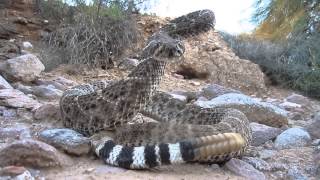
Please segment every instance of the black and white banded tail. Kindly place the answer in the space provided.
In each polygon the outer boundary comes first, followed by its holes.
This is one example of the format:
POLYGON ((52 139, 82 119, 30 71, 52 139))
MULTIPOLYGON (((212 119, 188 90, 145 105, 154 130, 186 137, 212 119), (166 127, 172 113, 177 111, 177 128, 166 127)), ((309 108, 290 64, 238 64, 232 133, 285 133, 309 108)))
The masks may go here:
POLYGON ((100 144, 95 147, 96 154, 108 164, 121 167, 128 169, 144 169, 151 168, 162 165, 177 164, 199 160, 208 159, 208 157, 219 157, 223 155, 233 154, 229 157, 240 154, 246 146, 245 141, 241 135, 237 133, 227 133, 197 138, 190 140, 185 140, 175 143, 162 143, 155 145, 150 145, 134 147, 119 145, 115 144, 113 140, 109 139, 100 144))

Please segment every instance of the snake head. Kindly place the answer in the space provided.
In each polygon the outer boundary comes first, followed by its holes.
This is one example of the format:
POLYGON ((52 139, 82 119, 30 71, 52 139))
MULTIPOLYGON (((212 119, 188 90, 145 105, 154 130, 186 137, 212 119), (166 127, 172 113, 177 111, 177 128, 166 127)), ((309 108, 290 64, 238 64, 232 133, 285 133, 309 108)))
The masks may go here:
POLYGON ((160 60, 168 60, 183 56, 184 52, 185 52, 185 48, 182 41, 178 39, 174 39, 167 34, 168 33, 162 32, 160 31, 149 38, 147 46, 143 49, 141 57, 144 58, 153 57, 160 60))

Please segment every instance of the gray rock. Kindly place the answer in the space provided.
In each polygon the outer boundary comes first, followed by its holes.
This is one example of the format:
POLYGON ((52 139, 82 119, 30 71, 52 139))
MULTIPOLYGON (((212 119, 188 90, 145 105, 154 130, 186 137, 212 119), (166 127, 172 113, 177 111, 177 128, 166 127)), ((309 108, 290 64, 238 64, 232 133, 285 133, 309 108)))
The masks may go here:
POLYGON ((49 99, 57 99, 61 97, 63 93, 63 91, 57 89, 52 85, 41 85, 39 86, 35 86, 31 88, 33 92, 34 95, 44 98, 49 99))
POLYGON ((308 177, 305 176, 298 168, 299 167, 293 166, 295 167, 291 167, 288 171, 287 175, 290 180, 308 180, 308 177))
POLYGON ((276 154, 276 151, 274 150, 268 150, 266 149, 259 152, 259 154, 260 158, 264 160, 270 159, 270 158, 276 154))
POLYGON ((14 86, 17 90, 19 90, 25 94, 32 94, 33 92, 31 88, 31 86, 27 86, 20 83, 15 83, 14 86))
POLYGON ((18 108, 24 108, 31 109, 39 107, 41 104, 35 100, 25 95, 25 94, 18 90, 14 89, 0 89, 0 105, 9 107, 18 108))
POLYGON ((253 180, 257 180, 257 179, 261 180, 265 180, 266 178, 264 174, 256 169, 251 165, 241 160, 233 158, 225 164, 225 167, 232 172, 238 175, 247 178, 245 179, 253 180))
POLYGON ((259 146, 270 140, 274 139, 275 138, 281 133, 281 129, 277 128, 275 128, 268 126, 256 123, 250 123, 250 125, 252 132, 253 139, 252 144, 254 146, 259 146))
POLYGON ((0 89, 13 89, 13 88, 0 74, 0 89))
POLYGON ((255 168, 258 170, 263 171, 271 171, 272 168, 271 167, 268 162, 265 161, 261 159, 253 157, 243 157, 242 160, 250 164, 255 168))
POLYGON ((22 44, 23 48, 27 50, 32 50, 33 49, 33 45, 29 42, 28 41, 24 41, 22 44))
POLYGON ((58 104, 44 104, 35 110, 34 117, 37 120, 53 120, 57 120, 61 119, 61 117, 60 108, 58 104))
POLYGON ((35 180, 35 179, 28 170, 23 173, 13 178, 13 180, 35 180))
POLYGON ((58 166, 69 165, 71 161, 68 157, 58 151, 53 147, 49 145, 42 142, 30 139, 23 139, 25 140, 20 140, 7 145, 3 148, 0 149, 0 166, 6 166, 13 165, 17 164, 25 166, 40 167, 38 168, 45 167, 53 167, 58 166))
POLYGON ((302 105, 303 106, 309 106, 311 105, 311 101, 306 97, 298 94, 293 94, 289 96, 286 99, 286 101, 302 105))
POLYGON ((219 96, 224 94, 233 93, 242 94, 241 92, 233 89, 224 87, 217 84, 210 84, 202 88, 200 92, 200 96, 203 96, 207 98, 207 99, 211 99, 219 96))
POLYGON ((0 64, 0 70, 5 78, 12 81, 18 80, 26 82, 29 82, 35 80, 45 68, 41 61, 34 55, 32 54, 27 54, 14 58, 10 59, 0 64))
POLYGON ((316 139, 312 141, 312 145, 315 146, 316 146, 320 145, 320 139, 316 139))
POLYGON ((187 97, 183 95, 171 93, 169 94, 173 97, 172 98, 179 100, 183 102, 187 102, 187 97))
POLYGON ((8 119, 12 118, 17 117, 17 113, 16 109, 10 109, 4 108, 6 109, 1 109, 0 112, 3 117, 7 119, 8 119))
POLYGON ((208 101, 196 101, 195 104, 203 108, 232 108, 237 109, 243 112, 248 118, 251 122, 255 122, 266 125, 276 127, 274 126, 280 127, 288 124, 287 111, 281 109, 269 103, 260 102, 248 96, 241 94, 232 93, 228 93, 217 97, 208 101))
POLYGON ((77 83, 68 79, 61 77, 56 77, 56 78, 48 80, 44 79, 39 79, 35 81, 36 84, 41 86, 42 85, 51 85, 55 87, 55 88, 63 91, 73 86, 77 85, 77 83))
POLYGON ((39 138, 43 141, 55 147, 63 150, 70 154, 76 155, 80 155, 87 154, 90 150, 90 142, 89 138, 84 137, 83 135, 73 130, 69 129, 47 129, 49 130, 45 130, 40 133, 39 138))
POLYGON ((61 84, 65 86, 74 86, 78 84, 79 83, 77 83, 73 81, 60 76, 54 79, 53 80, 53 81, 61 84))
POLYGON ((311 138, 308 132, 300 128, 290 128, 281 133, 276 139, 275 142, 275 147, 278 149, 287 149, 297 147, 303 147, 307 145, 307 144, 311 142, 311 138))
POLYGON ((278 105, 280 106, 280 107, 288 111, 292 111, 297 108, 301 108, 302 106, 299 104, 294 103, 290 102, 284 102, 278 105))
POLYGON ((174 94, 181 95, 186 97, 188 102, 192 100, 198 99, 196 98, 199 96, 198 92, 192 91, 187 91, 179 90, 177 91, 171 91, 170 94, 174 94))
POLYGON ((310 134, 313 139, 320 139, 320 112, 319 112, 315 114, 313 119, 308 125, 307 124, 305 129, 310 133, 310 134))
POLYGON ((293 112, 291 113, 290 113, 289 117, 291 118, 289 119, 296 120, 304 120, 304 119, 303 115, 299 112, 293 112))
POLYGON ((30 128, 22 125, 17 125, 13 127, 9 127, 1 128, 0 126, 0 139, 11 139, 12 142, 12 139, 20 139, 31 138, 30 128))

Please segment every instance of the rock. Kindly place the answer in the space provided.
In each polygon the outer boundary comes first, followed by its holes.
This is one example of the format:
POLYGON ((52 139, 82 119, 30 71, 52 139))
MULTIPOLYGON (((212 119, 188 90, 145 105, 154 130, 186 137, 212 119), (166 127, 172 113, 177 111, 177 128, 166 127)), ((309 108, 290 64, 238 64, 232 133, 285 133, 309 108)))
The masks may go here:
POLYGON ((31 109, 39 107, 41 104, 35 100, 25 95, 25 94, 18 90, 14 89, 0 89, 0 105, 9 107, 18 108, 24 108, 31 109))
POLYGON ((46 119, 53 120, 57 120, 61 119, 61 117, 60 108, 58 104, 44 104, 35 110, 34 117, 37 120, 48 120, 46 119))
POLYGON ((66 156, 58 151, 53 147, 49 145, 42 142, 30 139, 25 139, 23 140, 19 140, 5 146, 4 148, 0 149, 0 166, 19 165, 37 167, 41 168, 42 167, 48 167, 61 166, 66 165, 70 163, 70 159, 66 156))
POLYGON ((297 112, 294 112, 289 114, 290 119, 295 120, 303 120, 304 119, 301 113, 297 112))
POLYGON ((272 167, 265 161, 261 159, 253 157, 243 157, 242 160, 250 164, 255 168, 258 170, 263 171, 271 171, 272 169, 272 167))
POLYGON ((183 102, 187 102, 187 97, 183 95, 176 94, 172 93, 169 94, 173 97, 171 98, 177 99, 183 102))
POLYGON ((279 108, 271 104, 257 101, 250 97, 242 94, 228 93, 214 98, 209 101, 196 101, 195 104, 203 108, 232 108, 237 109, 243 112, 251 122, 257 122, 257 123, 275 127, 280 127, 288 124, 287 113, 286 111, 279 108))
POLYGON ((73 86, 76 86, 77 84, 77 83, 71 80, 67 79, 63 77, 57 77, 55 78, 50 80, 42 79, 38 79, 34 82, 38 85, 53 85, 55 88, 63 91, 73 86))
POLYGON ((128 58, 126 58, 122 60, 120 64, 119 62, 118 68, 126 70, 131 70, 136 67, 137 67, 137 66, 139 63, 140 62, 136 59, 128 58))
POLYGON ((311 124, 306 125, 306 129, 310 134, 313 139, 320 139, 320 112, 319 112, 317 113, 316 113, 314 117, 310 123, 311 124))
POLYGON ((90 142, 89 138, 84 137, 83 135, 73 130, 69 129, 47 129, 49 130, 45 130, 40 133, 39 138, 43 141, 55 147, 63 150, 70 154, 77 155, 81 155, 88 154, 90 150, 90 142))
POLYGON ((200 84, 200 82, 193 81, 189 83, 192 85, 197 86, 201 85, 200 84))
POLYGON ((61 77, 58 77, 52 81, 57 82, 65 86, 74 86, 78 84, 79 83, 77 83, 73 81, 60 76, 61 77))
POLYGON ((63 93, 63 91, 57 89, 52 85, 41 85, 39 86, 35 86, 31 88, 33 92, 34 95, 44 98, 49 99, 57 99, 61 97, 63 93))
POLYGON ((173 76, 174 77, 178 79, 184 79, 184 76, 176 73, 174 73, 173 76))
POLYGON ((0 126, 0 139, 20 139, 31 138, 31 136, 30 129, 28 127, 21 125, 17 125, 13 127, 9 127, 1 128, 0 126))
POLYGON ((312 145, 315 146, 316 146, 320 145, 320 139, 316 139, 312 141, 312 145))
POLYGON ((30 42, 26 41, 22 43, 24 49, 30 50, 33 49, 33 46, 30 42))
POLYGON ((16 109, 11 109, 3 108, 5 109, 1 109, 1 111, 0 111, 2 116, 5 118, 13 118, 17 116, 17 114, 16 109))
POLYGON ((45 68, 41 61, 34 55, 32 54, 28 54, 20 56, 10 59, 0 64, 0 70, 5 78, 12 81, 19 80, 26 82, 29 82, 35 80, 45 68))
POLYGON ((263 144, 266 142, 275 138, 281 133, 281 129, 277 128, 275 128, 268 126, 256 123, 250 123, 250 126, 252 130, 252 134, 253 138, 252 145, 254 146, 258 146, 263 144))
POLYGON ((290 180, 308 180, 308 177, 307 177, 298 169, 299 168, 295 166, 291 168, 288 170, 288 171, 287 175, 290 180))
POLYGON ((35 180, 34 176, 33 178, 30 172, 29 171, 25 171, 25 172, 19 175, 12 179, 15 180, 35 180))
POLYGON ((225 167, 229 170, 237 175, 244 177, 247 179, 252 180, 257 180, 257 179, 261 180, 265 180, 266 178, 264 174, 256 169, 251 165, 243 161, 238 159, 233 158, 225 164, 225 167))
POLYGON ((211 99, 219 96, 225 94, 231 93, 235 93, 242 94, 241 92, 233 89, 224 87, 217 84, 209 84, 201 89, 200 96, 203 96, 207 98, 207 99, 211 99))
POLYGON ((307 97, 297 94, 293 94, 289 96, 288 96, 285 100, 289 102, 298 104, 304 106, 310 106, 311 102, 307 97))
POLYGON ((3 176, 16 176, 24 173, 27 169, 25 167, 21 166, 7 166, 1 169, 0 170, 0 175, 3 176))
POLYGON ((259 157, 264 160, 270 159, 270 158, 276 154, 276 151, 274 150, 268 150, 266 149, 259 152, 259 157))
POLYGON ((43 87, 50 86, 55 88, 56 89, 63 91, 69 88, 69 86, 64 85, 56 81, 52 80, 43 80, 39 79, 35 81, 36 84, 43 87))
POLYGON ((31 88, 31 86, 27 86, 20 83, 15 83, 14 86, 16 89, 24 93, 25 94, 32 94, 33 92, 31 88))
POLYGON ((197 99, 198 95, 198 92, 192 91, 187 91, 180 90, 176 91, 172 91, 168 94, 172 94, 181 95, 187 98, 187 102, 189 102, 189 101, 197 99))
POLYGON ((13 89, 13 88, 0 74, 0 89, 13 89))
POLYGON ((290 128, 281 133, 276 139, 275 142, 275 147, 278 149, 287 149, 297 147, 301 147, 305 146, 309 143, 311 142, 311 138, 308 132, 300 128, 290 128))
POLYGON ((286 110, 291 111, 295 109, 295 108, 299 108, 303 107, 299 104, 294 103, 290 102, 284 102, 278 105, 280 106, 280 107, 286 110))

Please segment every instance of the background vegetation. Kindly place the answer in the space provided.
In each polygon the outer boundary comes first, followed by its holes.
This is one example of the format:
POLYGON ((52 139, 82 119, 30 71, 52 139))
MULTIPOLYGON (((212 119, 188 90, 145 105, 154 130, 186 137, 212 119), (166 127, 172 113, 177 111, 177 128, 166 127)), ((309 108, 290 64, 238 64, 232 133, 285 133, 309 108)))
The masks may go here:
POLYGON ((272 0, 268 1, 258 0, 256 6, 256 12, 252 19, 259 24, 255 31, 251 35, 246 34, 235 36, 225 33, 221 33, 224 38, 239 57, 250 60, 260 65, 262 69, 270 79, 273 84, 302 91, 305 94, 312 97, 320 98, 320 1, 288 0, 272 0))
POLYGON ((48 51, 58 55, 54 56, 43 56, 45 63, 49 67, 46 69, 51 69, 59 63, 84 64, 97 67, 110 68, 114 65, 115 61, 121 57, 127 50, 132 48, 137 41, 139 35, 136 26, 134 15, 138 10, 137 6, 144 1, 142 0, 93 0, 91 4, 86 4, 84 0, 69 0, 68 2, 60 0, 53 0, 47 1, 41 0, 37 0, 36 7, 36 11, 44 18, 49 19, 57 24, 57 28, 43 39, 46 45, 42 47, 51 47, 43 51, 48 51), (54 57, 54 59, 49 58, 54 57))

